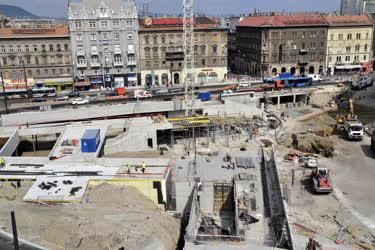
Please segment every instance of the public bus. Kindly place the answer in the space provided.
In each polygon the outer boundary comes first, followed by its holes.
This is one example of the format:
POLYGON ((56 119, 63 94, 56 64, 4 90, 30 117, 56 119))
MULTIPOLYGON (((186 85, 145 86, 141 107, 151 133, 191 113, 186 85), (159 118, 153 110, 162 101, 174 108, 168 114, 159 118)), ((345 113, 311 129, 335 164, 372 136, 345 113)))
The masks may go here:
POLYGON ((299 87, 307 87, 312 85, 313 81, 312 77, 306 76, 292 76, 292 75, 288 73, 285 73, 281 74, 277 77, 271 78, 267 78, 264 82, 272 86, 276 89, 288 88, 299 87))
MULTIPOLYGON (((56 97, 56 90, 55 88, 45 87, 40 87, 42 88, 22 89, 6 89, 5 92, 7 99, 19 99, 31 97, 35 98, 40 97, 56 97)), ((0 94, 0 98, 4 100, 4 93, 1 89, 0 94)))

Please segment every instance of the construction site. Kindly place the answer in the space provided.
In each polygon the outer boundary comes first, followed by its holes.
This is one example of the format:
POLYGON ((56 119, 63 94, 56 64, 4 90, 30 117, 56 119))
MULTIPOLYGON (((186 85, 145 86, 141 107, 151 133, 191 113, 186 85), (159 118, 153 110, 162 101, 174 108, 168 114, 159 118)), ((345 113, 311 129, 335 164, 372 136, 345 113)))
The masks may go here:
POLYGON ((0 249, 11 249, 18 245, 20 249, 189 249, 367 249, 375 249, 374 176, 375 155, 373 151, 375 136, 371 122, 361 123, 362 116, 357 113, 356 94, 347 95, 349 87, 343 84, 276 89, 264 91, 223 92, 207 100, 198 99, 192 74, 194 66, 194 23, 193 0, 184 0, 184 70, 187 76, 184 81, 185 95, 168 100, 138 100, 134 102, 14 113, 1 115, 0 140, 0 249))

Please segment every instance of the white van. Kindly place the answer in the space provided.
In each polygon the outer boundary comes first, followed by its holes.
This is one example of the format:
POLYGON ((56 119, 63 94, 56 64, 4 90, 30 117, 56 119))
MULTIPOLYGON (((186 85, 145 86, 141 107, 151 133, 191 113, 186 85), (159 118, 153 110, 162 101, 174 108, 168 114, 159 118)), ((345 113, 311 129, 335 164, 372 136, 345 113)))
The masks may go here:
POLYGON ((314 83, 315 82, 319 82, 323 80, 322 76, 319 74, 309 74, 308 77, 311 77, 314 83))

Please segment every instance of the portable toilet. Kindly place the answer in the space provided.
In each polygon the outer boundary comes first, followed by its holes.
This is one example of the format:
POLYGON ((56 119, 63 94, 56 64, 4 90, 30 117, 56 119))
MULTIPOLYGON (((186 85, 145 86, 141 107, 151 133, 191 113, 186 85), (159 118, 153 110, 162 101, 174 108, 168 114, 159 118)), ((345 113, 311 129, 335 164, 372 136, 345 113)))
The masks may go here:
POLYGON ((82 138, 81 139, 81 152, 86 153, 92 153, 96 152, 98 147, 100 143, 100 129, 89 129, 87 130, 86 130, 82 138))

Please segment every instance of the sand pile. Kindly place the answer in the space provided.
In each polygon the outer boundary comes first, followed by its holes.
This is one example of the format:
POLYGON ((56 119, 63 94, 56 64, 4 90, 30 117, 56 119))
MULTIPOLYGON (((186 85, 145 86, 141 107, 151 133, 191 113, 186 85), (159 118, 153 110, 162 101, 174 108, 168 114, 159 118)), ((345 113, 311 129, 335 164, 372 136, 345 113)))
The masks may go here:
POLYGON ((1 199, 2 208, 0 212, 0 223, 4 226, 6 231, 11 231, 10 221, 6 219, 10 210, 15 210, 20 236, 35 243, 54 249, 118 249, 122 246, 126 249, 175 249, 179 237, 180 229, 179 221, 162 211, 150 200, 144 196, 134 188, 115 186, 103 183, 88 190, 82 203, 47 206, 22 202, 20 198, 14 201, 9 201, 5 199, 1 199))

